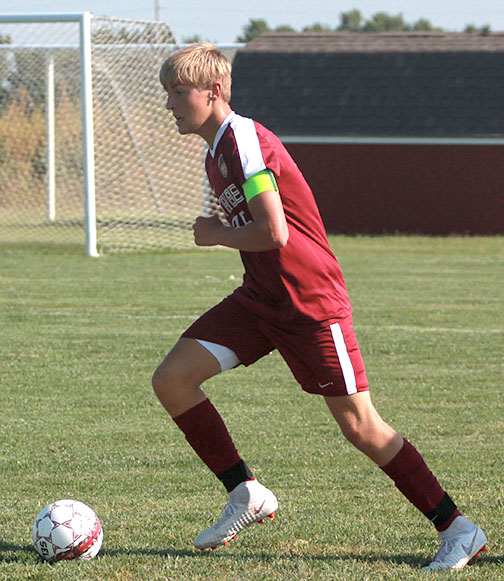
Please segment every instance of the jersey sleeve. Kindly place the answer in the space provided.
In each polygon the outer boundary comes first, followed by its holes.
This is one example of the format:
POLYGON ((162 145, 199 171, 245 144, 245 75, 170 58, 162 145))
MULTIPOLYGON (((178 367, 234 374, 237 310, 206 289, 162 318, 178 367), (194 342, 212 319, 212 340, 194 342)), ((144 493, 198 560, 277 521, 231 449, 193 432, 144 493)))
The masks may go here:
MULTIPOLYGON (((259 123, 251 119, 236 115, 230 121, 230 131, 222 136, 227 138, 223 143, 224 158, 221 165, 228 164, 229 168, 229 175, 233 177, 233 183, 241 189, 247 202, 260 193, 271 190, 280 192, 279 180, 281 176, 282 164, 282 157, 278 152, 284 149, 280 141, 272 133, 259 123)), ((217 162, 221 163, 218 158, 217 162)))
POLYGON ((266 169, 266 167, 262 152, 261 146, 254 121, 251 119, 239 117, 236 123, 232 124, 234 135, 236 142, 238 157, 245 181, 252 176, 266 169))
POLYGON ((278 188, 274 174, 271 170, 266 169, 251 176, 244 182, 243 187, 244 194, 247 201, 248 202, 257 195, 264 192, 273 190, 278 192, 278 188))

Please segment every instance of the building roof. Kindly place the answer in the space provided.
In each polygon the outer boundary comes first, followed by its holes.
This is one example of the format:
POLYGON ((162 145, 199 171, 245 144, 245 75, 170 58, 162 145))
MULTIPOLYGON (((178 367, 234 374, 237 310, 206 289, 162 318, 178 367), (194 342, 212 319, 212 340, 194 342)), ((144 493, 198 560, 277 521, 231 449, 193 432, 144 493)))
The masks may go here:
POLYGON ((233 91, 232 106, 238 113, 252 117, 268 127, 280 136, 444 137, 455 138, 504 136, 504 33, 475 34, 467 33, 266 33, 253 40, 237 53, 233 62, 233 91))

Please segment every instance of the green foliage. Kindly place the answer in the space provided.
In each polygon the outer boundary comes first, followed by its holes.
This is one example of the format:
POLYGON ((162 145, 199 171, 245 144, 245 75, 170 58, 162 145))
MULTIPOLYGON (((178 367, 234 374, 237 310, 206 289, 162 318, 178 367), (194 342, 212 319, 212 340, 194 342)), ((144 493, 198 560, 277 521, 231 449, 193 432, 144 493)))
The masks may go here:
POLYGON ((313 24, 309 26, 305 26, 302 30, 302 32, 329 32, 331 31, 331 27, 327 24, 317 23, 313 23, 313 24))
MULTIPOLYGON (((240 367, 210 380, 205 389, 224 418, 240 451, 257 474, 279 496, 280 506, 276 520, 244 530, 229 547, 203 553, 192 548, 192 538, 218 516, 226 499, 222 487, 194 455, 151 391, 150 378, 154 368, 180 334, 200 313, 234 290, 242 270, 237 253, 224 250, 115 255, 92 259, 84 257, 82 247, 0 245, 0 324, 3 348, 0 352, 0 404, 2 411, 0 502, 3 529, 0 541, 0 580, 203 581, 307 581, 422 581, 426 575, 419 569, 439 547, 434 530, 372 464, 343 440, 320 398, 302 392, 276 353, 247 368, 240 367), (72 496, 93 506, 102 521, 106 535, 100 557, 88 563, 63 562, 51 567, 40 562, 30 544, 33 518, 47 502, 72 496)), ((420 449, 429 465, 464 512, 484 527, 489 537, 489 553, 462 573, 442 575, 467 581, 493 581, 502 578, 504 547, 502 536, 502 435, 504 428, 502 351, 504 266, 502 237, 391 237, 331 237, 330 242, 343 267, 354 308, 355 324, 378 411, 420 449)))
POLYGON ((338 30, 344 30, 352 32, 360 32, 363 27, 363 16, 359 9, 354 9, 347 12, 340 13, 340 24, 338 30))
POLYGON ((287 24, 277 26, 272 30, 264 19, 251 19, 243 28, 243 34, 237 38, 237 42, 244 43, 248 42, 261 34, 265 32, 269 32, 273 30, 277 32, 294 32, 295 30, 293 27, 287 24))
POLYGON ((27 52, 24 51, 15 53, 15 64, 8 77, 8 83, 12 91, 22 88, 26 93, 26 99, 29 100, 32 107, 37 107, 42 106, 45 102, 45 54, 43 51, 31 50, 27 52))
MULTIPOLYGON (((0 51, 0 116, 5 109, 8 103, 9 95, 9 91, 6 86, 7 82, 7 78, 8 62, 5 53, 0 51)), ((0 44, 11 44, 11 37, 8 35, 4 35, 0 34, 0 44)))
POLYGON ((394 16, 390 15, 385 12, 378 12, 372 16, 369 20, 366 21, 362 29, 363 32, 379 32, 400 31, 409 30, 409 26, 404 21, 402 14, 399 14, 394 16))
POLYGON ((295 30, 291 25, 285 24, 283 24, 276 27, 275 26, 275 31, 278 32, 295 32, 295 30))
POLYGON ((200 35, 196 34, 191 36, 182 38, 182 42, 185 44, 196 44, 202 42, 203 42, 203 38, 200 35))
MULTIPOLYGON (((43 105, 35 105, 31 96, 22 84, 17 90, 9 92, 10 103, 0 117, 0 206, 33 207, 45 204, 46 150, 46 128, 43 105)), ((65 181, 63 187, 68 190, 73 182, 80 181, 82 173, 82 137, 80 105, 70 99, 65 83, 59 84, 55 115, 56 117, 55 146, 60 155, 57 159, 58 179, 65 181)))
POLYGON ((481 36, 485 36, 489 34, 491 31, 491 26, 487 24, 480 27, 477 26, 473 24, 467 24, 464 30, 464 32, 472 34, 480 34, 481 36))
POLYGON ((133 28, 131 24, 121 26, 119 21, 115 26, 114 23, 98 26, 92 30, 92 42, 95 44, 107 44, 116 45, 145 43, 174 44, 175 40, 170 30, 166 24, 159 22, 154 22, 138 23, 133 28))
POLYGON ((382 11, 372 15, 370 19, 365 20, 359 10, 352 10, 350 11, 341 13, 340 18, 340 23, 338 30, 342 31, 361 32, 382 32, 405 31, 423 31, 442 30, 439 28, 435 28, 428 19, 422 18, 412 24, 407 23, 404 19, 402 14, 392 15, 382 11))
POLYGON ((427 31, 438 30, 440 29, 436 29, 428 19, 427 19, 422 18, 417 21, 411 26, 411 30, 420 31, 427 31))
MULTIPOLYGON (((360 32, 383 32, 406 31, 441 31, 444 29, 434 26, 427 18, 421 18, 412 23, 405 22, 403 14, 391 15, 383 11, 377 12, 368 19, 365 19, 361 11, 356 9, 340 13, 339 25, 335 27, 317 22, 302 28, 302 32, 326 32, 337 31, 360 32)), ((237 38, 237 42, 249 42, 264 32, 279 31, 295 31, 290 25, 284 25, 271 29, 266 20, 262 19, 252 20, 243 28, 243 35, 237 38)), ((486 35, 490 33, 491 27, 486 25, 479 28, 470 24, 465 27, 465 32, 486 35)))
POLYGON ((7 205, 14 191, 25 204, 35 203, 39 198, 43 188, 44 174, 37 173, 41 169, 40 158, 45 145, 45 123, 43 113, 39 107, 32 108, 28 92, 21 86, 15 99, 10 104, 0 119, 0 206, 7 205))
POLYGON ((248 42, 254 38, 265 32, 269 32, 271 30, 265 19, 250 19, 248 23, 242 28, 243 34, 237 38, 237 42, 244 43, 248 42))

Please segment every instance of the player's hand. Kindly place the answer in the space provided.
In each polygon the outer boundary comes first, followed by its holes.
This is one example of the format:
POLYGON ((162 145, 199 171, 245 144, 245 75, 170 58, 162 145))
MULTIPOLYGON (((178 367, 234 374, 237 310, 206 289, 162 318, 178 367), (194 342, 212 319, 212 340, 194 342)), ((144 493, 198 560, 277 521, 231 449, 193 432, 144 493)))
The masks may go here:
POLYGON ((217 215, 214 215, 210 217, 197 217, 195 223, 193 224, 193 228, 195 244, 199 246, 211 246, 219 244, 219 234, 224 227, 225 227, 217 215))

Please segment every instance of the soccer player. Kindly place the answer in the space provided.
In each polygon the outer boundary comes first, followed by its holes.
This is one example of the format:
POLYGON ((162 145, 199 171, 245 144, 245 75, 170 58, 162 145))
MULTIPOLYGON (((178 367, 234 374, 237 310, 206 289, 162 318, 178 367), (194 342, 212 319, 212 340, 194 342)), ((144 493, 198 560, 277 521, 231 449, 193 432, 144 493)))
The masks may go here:
POLYGON ((371 400, 365 369, 353 329, 351 307, 340 267, 330 248, 314 197, 302 174, 278 138, 259 123, 236 114, 230 107, 231 65, 220 51, 210 43, 200 43, 176 52, 165 61, 160 70, 160 80, 168 95, 166 107, 173 114, 180 135, 197 134, 210 146, 205 162, 208 178, 228 223, 224 224, 217 215, 196 218, 193 228, 197 246, 223 245, 240 251, 244 269, 243 284, 189 327, 156 369, 152 379, 155 393, 202 461, 220 479, 230 496, 219 521, 196 537, 193 544, 201 549, 226 545, 241 529, 274 514, 279 504, 274 494, 257 480, 238 452, 219 413, 200 387, 205 380, 240 364, 248 366, 276 348, 305 392, 321 395, 346 438, 385 472, 404 496, 434 524, 441 538, 441 547, 427 569, 461 569, 486 546, 486 534, 462 515, 414 447, 379 416, 371 400))

